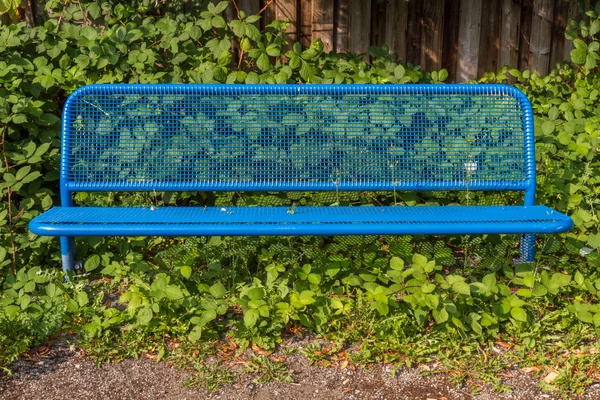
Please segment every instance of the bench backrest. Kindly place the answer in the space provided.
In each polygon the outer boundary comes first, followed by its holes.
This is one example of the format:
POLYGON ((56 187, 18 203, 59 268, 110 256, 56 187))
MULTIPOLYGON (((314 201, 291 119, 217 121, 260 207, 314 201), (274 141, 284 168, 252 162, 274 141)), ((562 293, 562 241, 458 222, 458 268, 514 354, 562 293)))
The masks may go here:
POLYGON ((535 189, 535 166, 531 104, 519 90, 505 85, 225 85, 161 84, 151 85, 106 84, 81 87, 69 97, 64 109, 61 178, 64 191, 139 190, 394 190, 522 190, 532 193, 535 189))

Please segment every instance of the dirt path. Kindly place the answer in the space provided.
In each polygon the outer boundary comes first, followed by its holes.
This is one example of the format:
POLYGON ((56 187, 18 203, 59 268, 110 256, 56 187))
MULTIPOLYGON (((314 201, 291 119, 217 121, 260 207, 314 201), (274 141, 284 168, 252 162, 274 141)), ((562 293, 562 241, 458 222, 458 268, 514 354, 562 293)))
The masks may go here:
MULTIPOLYGON (((228 399, 293 400, 316 399, 424 399, 463 400, 467 399, 496 400, 508 399, 531 400, 559 399, 555 395, 540 392, 536 381, 525 375, 517 373, 515 377, 505 382, 514 390, 511 394, 493 393, 488 387, 474 398, 468 389, 454 386, 442 375, 423 377, 416 370, 398 371, 394 378, 385 366, 377 366, 367 369, 353 371, 309 366, 307 358, 296 354, 287 357, 287 366, 293 370, 294 383, 272 382, 263 385, 253 384, 251 376, 240 375, 235 383, 226 385, 215 393, 202 389, 183 387, 183 381, 188 376, 186 372, 170 367, 167 363, 154 361, 144 358, 129 360, 97 368, 90 360, 85 359, 63 340, 53 344, 49 352, 42 359, 36 360, 21 359, 13 365, 14 374, 10 376, 0 375, 0 400, 35 399, 53 400, 98 399, 228 399)), ((600 384, 590 388, 584 399, 600 399, 600 384)))

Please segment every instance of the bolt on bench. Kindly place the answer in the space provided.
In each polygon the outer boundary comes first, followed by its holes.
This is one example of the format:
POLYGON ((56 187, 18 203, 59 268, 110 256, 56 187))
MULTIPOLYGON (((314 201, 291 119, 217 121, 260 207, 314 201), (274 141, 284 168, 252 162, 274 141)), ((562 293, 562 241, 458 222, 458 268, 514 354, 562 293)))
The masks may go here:
POLYGON ((61 204, 31 220, 30 229, 34 234, 60 236, 63 268, 70 271, 74 265, 74 236, 175 236, 226 235, 521 234, 522 261, 533 261, 535 234, 564 232, 573 226, 570 218, 545 206, 535 206, 535 166, 533 120, 531 105, 521 91, 506 85, 158 85, 90 85, 77 90, 66 100, 63 115, 60 179, 61 204), (124 191, 247 191, 425 190, 462 191, 469 190, 524 191, 524 206, 332 206, 278 207, 74 207, 72 197, 73 192, 124 191))

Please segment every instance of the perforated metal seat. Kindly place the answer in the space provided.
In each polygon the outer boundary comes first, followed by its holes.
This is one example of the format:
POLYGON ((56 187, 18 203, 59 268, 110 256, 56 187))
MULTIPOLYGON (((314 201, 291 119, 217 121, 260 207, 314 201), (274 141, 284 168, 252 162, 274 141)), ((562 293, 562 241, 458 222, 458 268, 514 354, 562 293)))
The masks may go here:
POLYGON ((555 233, 570 229, 573 223, 570 218, 545 206, 389 206, 385 207, 297 207, 293 209, 286 207, 175 207, 144 208, 56 207, 35 220, 30 226, 32 232, 45 235, 89 236, 108 235, 139 236, 151 235, 160 236, 217 235, 347 235, 370 234, 474 234, 483 232, 500 234, 521 233, 555 233))
POLYGON ((128 235, 340 235, 363 234, 468 234, 521 233, 522 261, 533 261, 535 234, 567 231, 573 224, 569 218, 544 206, 534 206, 536 181, 532 106, 523 93, 513 87, 505 85, 191 85, 187 84, 149 85, 90 85, 73 92, 64 106, 60 171, 61 205, 30 221, 32 233, 60 236, 64 270, 74 265, 74 236, 128 235), (192 208, 178 207, 150 208, 73 207, 73 192, 118 191, 342 191, 524 191, 524 206, 372 207, 256 207, 192 208))

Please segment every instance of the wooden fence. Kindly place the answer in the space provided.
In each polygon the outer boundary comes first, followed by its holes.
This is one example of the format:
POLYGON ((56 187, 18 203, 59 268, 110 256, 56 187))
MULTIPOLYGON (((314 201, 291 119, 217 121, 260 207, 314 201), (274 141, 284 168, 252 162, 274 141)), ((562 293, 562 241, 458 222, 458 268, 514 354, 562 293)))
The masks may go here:
MULTIPOLYGON (((584 11, 589 8, 590 0, 231 0, 232 4, 224 13, 228 19, 237 18, 236 7, 248 14, 262 14, 261 28, 275 19, 287 19, 291 22, 286 34, 291 42, 299 41, 307 47, 315 38, 322 38, 326 51, 366 53, 369 46, 389 45, 390 51, 398 55, 400 61, 422 66, 423 70, 432 71, 444 68, 449 72, 449 81, 462 82, 479 77, 485 72, 494 72, 505 65, 522 70, 527 69, 547 75, 557 61, 568 60, 573 45, 563 37, 568 19, 582 17, 584 11)), ((28 19, 34 18, 30 14, 42 13, 44 0, 29 0, 25 4, 33 5, 25 12, 28 19)))
POLYGON ((485 72, 494 72, 505 65, 520 69, 528 69, 544 74, 548 73, 557 61, 568 60, 572 47, 571 42, 565 40, 564 34, 568 19, 580 17, 590 4, 588 0, 378 0, 235 0, 238 8, 254 15, 263 9, 262 28, 274 19, 288 19, 291 23, 287 32, 289 39, 307 45, 314 39, 321 38, 327 51, 346 52, 366 52, 369 46, 389 45, 390 51, 398 55, 400 61, 422 66, 424 70, 432 71, 444 68, 449 71, 449 81, 462 82, 481 76, 485 72))

